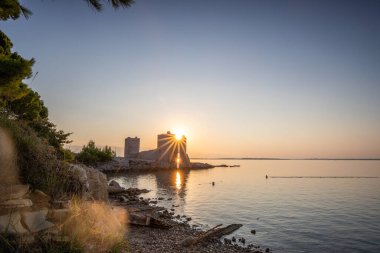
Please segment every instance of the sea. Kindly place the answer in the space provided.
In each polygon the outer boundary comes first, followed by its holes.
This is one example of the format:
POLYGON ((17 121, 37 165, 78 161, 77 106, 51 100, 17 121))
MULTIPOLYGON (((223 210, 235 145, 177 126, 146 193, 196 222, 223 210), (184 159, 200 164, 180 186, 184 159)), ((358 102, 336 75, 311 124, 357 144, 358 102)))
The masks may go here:
POLYGON ((221 224, 227 225, 236 223, 244 225, 226 238, 232 239, 233 235, 236 239, 245 238, 245 245, 251 244, 265 248, 269 248, 274 252, 380 252, 380 160, 248 160, 193 160, 197 162, 205 162, 215 165, 237 165, 241 167, 222 167, 200 170, 170 170, 155 172, 119 174, 108 179, 114 179, 125 187, 145 188, 152 191, 141 196, 145 198, 164 198, 156 205, 174 209, 175 214, 185 215, 192 218, 190 224, 199 229, 206 229, 221 224))

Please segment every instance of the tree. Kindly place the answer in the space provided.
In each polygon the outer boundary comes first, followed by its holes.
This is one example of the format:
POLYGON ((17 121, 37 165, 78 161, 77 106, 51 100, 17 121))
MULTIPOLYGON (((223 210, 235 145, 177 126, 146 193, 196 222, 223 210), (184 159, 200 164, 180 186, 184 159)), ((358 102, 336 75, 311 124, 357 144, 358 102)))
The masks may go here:
POLYGON ((4 106, 7 101, 12 101, 20 98, 26 95, 30 90, 26 84, 22 83, 22 79, 29 78, 32 74, 32 67, 35 62, 33 58, 31 60, 27 60, 23 58, 15 52, 11 52, 13 45, 9 38, 0 30, 0 107, 4 106))
POLYGON ((112 160, 112 158, 116 156, 115 152, 111 150, 111 147, 105 146, 103 149, 97 148, 94 141, 90 140, 88 144, 82 148, 81 152, 77 154, 76 158, 78 161, 88 165, 93 165, 97 163, 98 162, 104 162, 112 160))
POLYGON ((11 18, 15 20, 15 19, 19 18, 20 14, 27 18, 33 13, 19 3, 19 0, 1 0, 0 5, 0 19, 5 20, 11 18))
MULTIPOLYGON (((0 3, 0 19, 3 20, 13 19, 17 19, 22 15, 26 18, 33 14, 32 13, 29 9, 25 7, 20 4, 19 0, 1 0, 0 3)), ((134 0, 107 0, 108 4, 112 5, 113 8, 118 9, 116 8, 122 7, 126 8, 131 6, 134 2, 134 0)), ((97 11, 102 11, 103 7, 105 0, 83 0, 86 2, 97 11)))
MULTIPOLYGON (((54 147, 59 155, 64 157, 64 153, 63 144, 70 143, 68 136, 72 133, 66 133, 61 130, 57 130, 55 125, 48 120, 48 110, 45 105, 39 94, 31 89, 21 81, 27 78, 30 78, 32 74, 32 67, 35 62, 33 58, 29 60, 24 59, 16 52, 12 52, 12 42, 0 29, 0 113, 9 118, 21 121, 21 124, 26 124, 35 130, 39 137, 46 139, 50 145, 54 147)), ((27 19, 32 13, 30 10, 20 4, 20 0, 0 0, 0 20, 17 19, 22 15, 27 19)), ((125 7, 129 7, 135 2, 132 0, 108 0, 107 2, 114 8, 125 7)), ((104 0, 83 0, 98 11, 102 11, 104 0)), ((107 147, 98 153, 100 160, 106 159, 114 153, 107 147)))

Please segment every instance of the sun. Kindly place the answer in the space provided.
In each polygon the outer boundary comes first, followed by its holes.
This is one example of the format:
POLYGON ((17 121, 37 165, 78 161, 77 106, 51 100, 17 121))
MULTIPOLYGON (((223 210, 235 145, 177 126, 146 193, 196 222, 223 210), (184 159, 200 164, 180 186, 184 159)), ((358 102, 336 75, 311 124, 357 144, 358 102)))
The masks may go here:
POLYGON ((178 141, 182 139, 185 134, 185 132, 183 130, 179 129, 174 129, 173 132, 175 135, 176 140, 178 140, 178 141))

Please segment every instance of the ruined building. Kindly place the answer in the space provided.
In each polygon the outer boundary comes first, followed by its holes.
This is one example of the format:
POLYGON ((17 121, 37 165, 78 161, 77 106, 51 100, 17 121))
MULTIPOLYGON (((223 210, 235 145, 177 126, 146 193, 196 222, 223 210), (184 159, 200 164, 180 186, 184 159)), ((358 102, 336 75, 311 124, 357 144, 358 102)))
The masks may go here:
POLYGON ((124 155, 125 158, 137 158, 138 153, 139 155, 140 145, 140 138, 134 137, 136 138, 127 137, 126 139, 125 137, 124 155))
POLYGON ((138 137, 132 138, 129 137, 125 139, 125 158, 133 158, 141 160, 146 160, 154 162, 158 167, 176 167, 178 161, 181 167, 186 167, 190 166, 190 160, 186 151, 187 147, 187 140, 185 136, 181 136, 180 140, 175 137, 177 136, 169 131, 166 133, 157 135, 157 149, 139 152, 140 140, 138 137))

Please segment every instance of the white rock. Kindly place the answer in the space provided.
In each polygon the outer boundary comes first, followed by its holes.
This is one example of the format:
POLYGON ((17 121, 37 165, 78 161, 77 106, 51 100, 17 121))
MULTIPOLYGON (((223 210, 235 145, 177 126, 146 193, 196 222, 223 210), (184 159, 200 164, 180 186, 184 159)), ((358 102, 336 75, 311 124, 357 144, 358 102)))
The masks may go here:
POLYGON ((40 211, 36 211, 30 212, 26 211, 22 213, 22 221, 30 232, 38 232, 55 226, 54 224, 46 220, 47 212, 49 211, 45 210, 38 210, 40 211))
POLYGON ((28 230, 24 228, 22 224, 21 223, 21 217, 20 212, 16 211, 9 214, 0 216, 0 233, 19 234, 23 234, 28 233, 28 230))
POLYGON ((4 201, 0 203, 0 208, 11 208, 24 207, 28 207, 33 205, 33 202, 29 199, 12 199, 10 200, 4 201))

